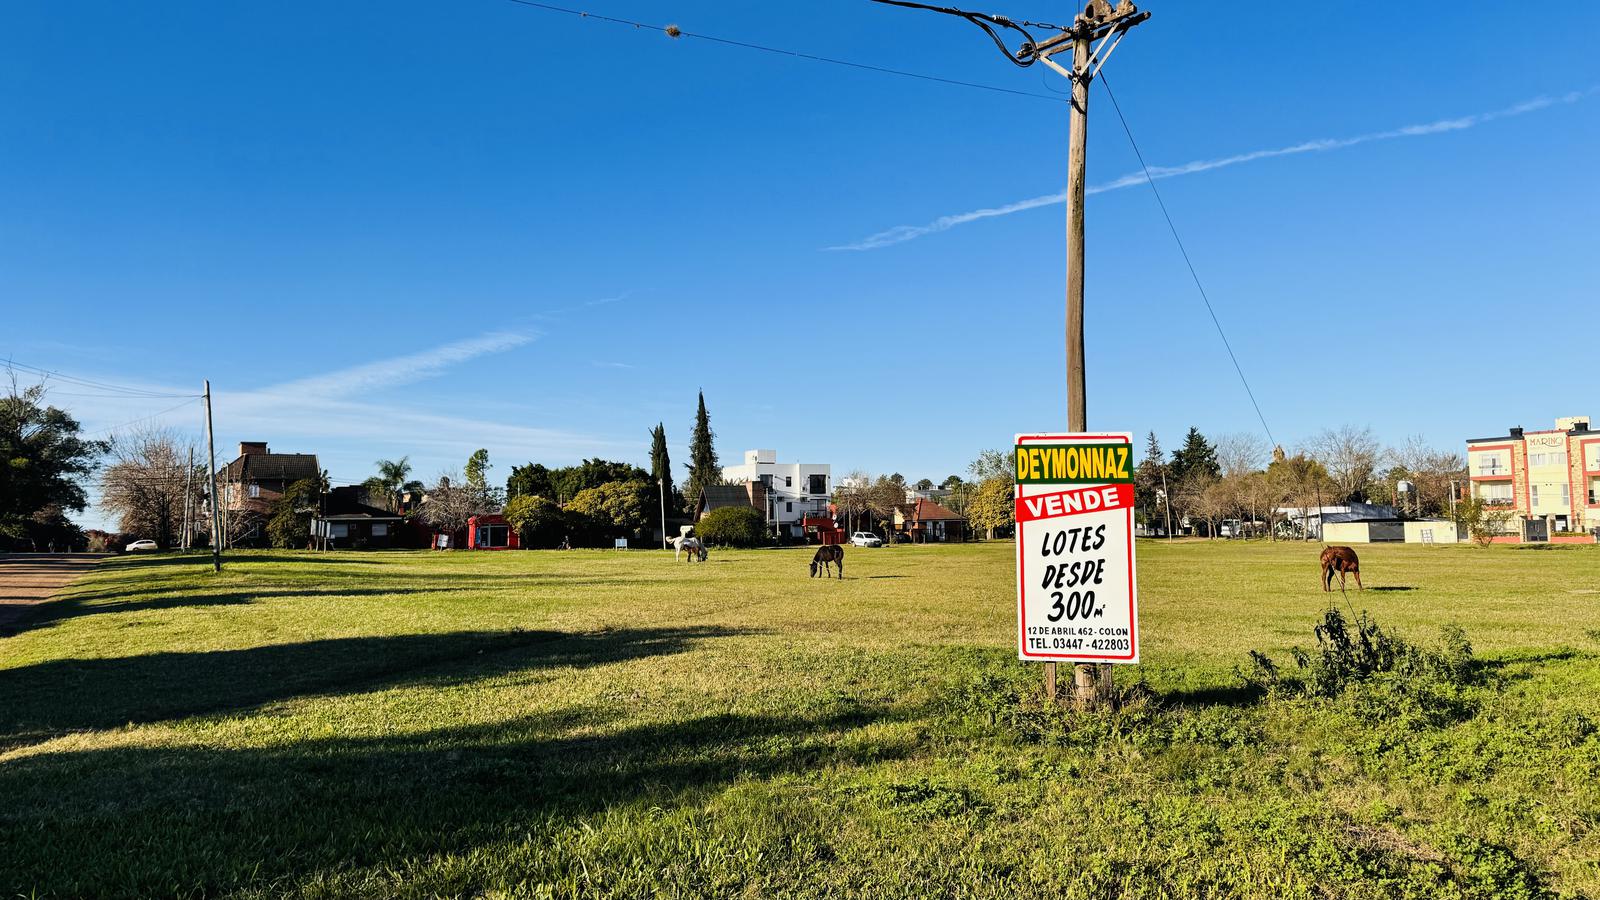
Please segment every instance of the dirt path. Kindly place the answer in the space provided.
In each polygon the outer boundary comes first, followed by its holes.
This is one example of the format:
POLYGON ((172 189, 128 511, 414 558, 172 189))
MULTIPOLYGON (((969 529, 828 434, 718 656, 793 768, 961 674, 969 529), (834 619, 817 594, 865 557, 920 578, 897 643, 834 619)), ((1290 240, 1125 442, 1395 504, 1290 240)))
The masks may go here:
POLYGON ((88 571, 107 554, 0 554, 0 633, 12 623, 26 615, 32 606, 47 600, 61 589, 88 571))

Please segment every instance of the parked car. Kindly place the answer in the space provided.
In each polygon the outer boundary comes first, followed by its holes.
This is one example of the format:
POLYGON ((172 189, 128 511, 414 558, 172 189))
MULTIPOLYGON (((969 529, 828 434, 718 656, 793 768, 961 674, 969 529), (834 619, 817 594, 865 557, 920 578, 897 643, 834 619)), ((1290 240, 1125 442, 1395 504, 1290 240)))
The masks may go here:
POLYGON ((850 542, 854 545, 860 547, 878 547, 882 545, 882 540, 874 533, 862 531, 858 531, 851 535, 850 542))
POLYGON ((125 548, 125 552, 131 553, 136 552, 155 551, 159 549, 156 541, 145 539, 147 540, 139 540, 129 543, 125 548))

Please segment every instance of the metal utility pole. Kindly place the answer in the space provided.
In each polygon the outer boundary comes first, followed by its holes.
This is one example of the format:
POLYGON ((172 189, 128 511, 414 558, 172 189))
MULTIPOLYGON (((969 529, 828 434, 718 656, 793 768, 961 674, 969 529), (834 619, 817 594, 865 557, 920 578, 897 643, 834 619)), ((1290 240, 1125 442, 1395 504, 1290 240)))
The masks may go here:
POLYGON ((665 512, 664 478, 658 478, 658 487, 660 495, 660 507, 662 538, 662 550, 667 549, 668 545, 665 512))
POLYGON ((221 569, 220 520, 219 500, 217 490, 211 395, 209 380, 204 381, 204 393, 206 424, 206 434, 208 446, 211 519, 211 546, 214 571, 220 573, 221 569))

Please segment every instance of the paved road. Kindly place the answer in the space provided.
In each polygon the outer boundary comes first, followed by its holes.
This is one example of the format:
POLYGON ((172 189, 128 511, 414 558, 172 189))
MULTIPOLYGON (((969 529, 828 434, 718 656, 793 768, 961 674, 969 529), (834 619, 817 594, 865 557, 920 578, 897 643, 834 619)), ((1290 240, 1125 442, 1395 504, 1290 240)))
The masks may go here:
POLYGON ((62 588, 92 568, 106 554, 0 554, 0 630, 28 613, 30 607, 48 599, 62 588))

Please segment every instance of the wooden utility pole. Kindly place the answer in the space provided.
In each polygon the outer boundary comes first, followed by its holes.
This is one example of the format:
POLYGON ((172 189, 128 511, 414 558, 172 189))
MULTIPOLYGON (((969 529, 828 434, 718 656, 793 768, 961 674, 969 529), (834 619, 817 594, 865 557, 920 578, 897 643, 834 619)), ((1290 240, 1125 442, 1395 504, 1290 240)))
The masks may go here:
POLYGON ((204 383, 204 392, 206 423, 206 433, 208 446, 211 519, 211 546, 214 571, 220 573, 221 569, 220 520, 219 500, 217 490, 211 395, 208 379, 204 383))
MULTIPOLYGON (((1067 198, 1067 266, 1065 340, 1068 432, 1087 432, 1084 311, 1085 279, 1085 204, 1087 173, 1087 107, 1091 82, 1128 29, 1147 19, 1150 13, 1138 11, 1130 0, 1123 0, 1114 8, 1105 0, 1090 0, 1084 11, 1075 17, 1071 30, 1039 43, 1033 51, 1037 58, 1072 82, 1069 134, 1067 198), (1073 65, 1070 72, 1051 58, 1054 54, 1066 51, 1070 44, 1073 65)), ((1089 708, 1110 700, 1112 666, 1079 663, 1074 666, 1073 701, 1078 708, 1089 708)), ((1045 663, 1045 694, 1054 699, 1057 679, 1054 663, 1045 663)))
POLYGON ((191 525, 193 517, 192 508, 193 448, 191 444, 188 453, 188 464, 186 470, 184 500, 183 504, 184 516, 181 532, 181 549, 186 551, 190 548, 191 534, 191 525))

